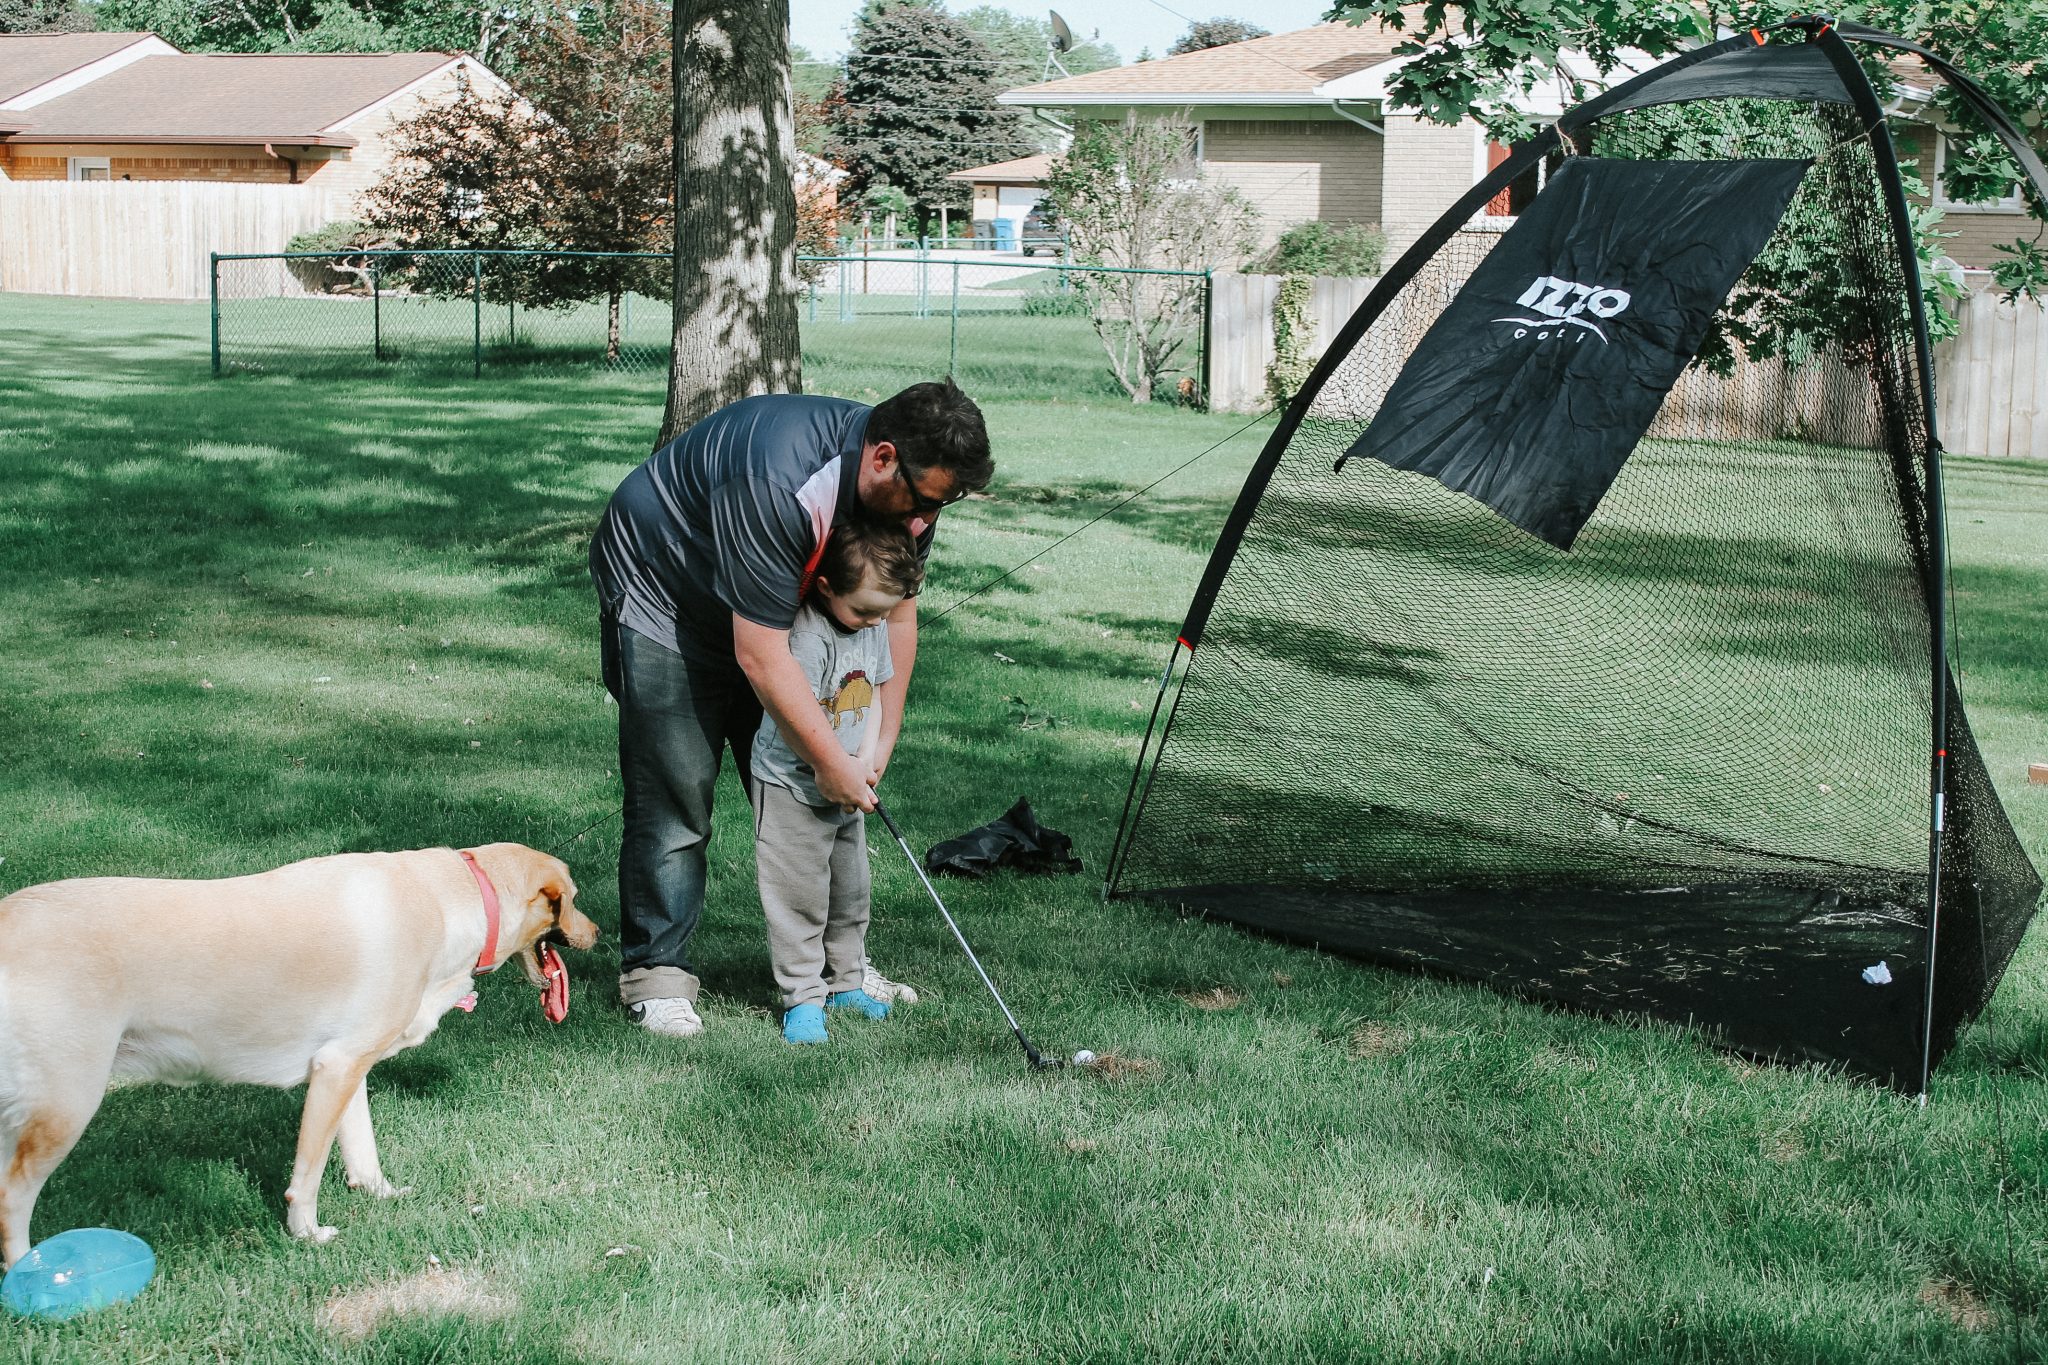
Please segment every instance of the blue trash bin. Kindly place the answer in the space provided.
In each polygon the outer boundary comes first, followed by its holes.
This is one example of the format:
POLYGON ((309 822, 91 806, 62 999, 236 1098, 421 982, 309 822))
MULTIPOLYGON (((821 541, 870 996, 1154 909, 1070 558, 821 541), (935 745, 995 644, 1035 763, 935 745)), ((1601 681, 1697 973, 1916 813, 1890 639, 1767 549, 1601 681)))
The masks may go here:
POLYGON ((1001 217, 994 220, 995 249, 999 251, 1014 251, 1018 249, 1018 223, 1014 218, 1001 217))

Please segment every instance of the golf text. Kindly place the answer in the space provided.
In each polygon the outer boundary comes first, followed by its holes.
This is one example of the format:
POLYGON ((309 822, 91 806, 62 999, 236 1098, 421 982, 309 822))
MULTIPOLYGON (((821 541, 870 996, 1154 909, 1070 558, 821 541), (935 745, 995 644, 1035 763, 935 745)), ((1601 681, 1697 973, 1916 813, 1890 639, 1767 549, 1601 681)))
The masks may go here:
MULTIPOLYGON (((1578 315, 1587 311, 1599 318, 1611 318, 1623 312, 1631 303, 1631 295, 1625 290, 1583 284, 1550 276, 1540 276, 1516 300, 1517 306, 1529 309, 1542 316, 1528 317, 1506 316, 1494 321, 1517 324, 1516 337, 1526 336, 1528 327, 1544 328, 1553 323, 1567 323, 1584 330, 1575 338, 1583 341, 1583 334, 1588 331, 1606 341, 1606 335, 1597 324, 1578 315)), ((1549 339, 1551 332, 1539 332, 1539 339, 1549 339)), ((1559 327, 1558 336, 1566 335, 1559 327)))

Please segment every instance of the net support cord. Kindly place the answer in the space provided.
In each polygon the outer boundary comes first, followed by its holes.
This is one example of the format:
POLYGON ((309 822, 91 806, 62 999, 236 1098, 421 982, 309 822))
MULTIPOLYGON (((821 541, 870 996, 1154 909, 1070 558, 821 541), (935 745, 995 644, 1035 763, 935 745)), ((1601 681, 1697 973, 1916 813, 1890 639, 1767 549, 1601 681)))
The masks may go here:
POLYGON ((1184 644, 1177 637, 1162 673, 1155 701, 1127 789, 1126 800, 1119 818, 1117 833, 1105 868, 1103 894, 1106 900, 1117 877, 1125 841, 1125 833, 1138 787, 1140 774, 1144 771, 1145 758, 1174 669, 1184 644))

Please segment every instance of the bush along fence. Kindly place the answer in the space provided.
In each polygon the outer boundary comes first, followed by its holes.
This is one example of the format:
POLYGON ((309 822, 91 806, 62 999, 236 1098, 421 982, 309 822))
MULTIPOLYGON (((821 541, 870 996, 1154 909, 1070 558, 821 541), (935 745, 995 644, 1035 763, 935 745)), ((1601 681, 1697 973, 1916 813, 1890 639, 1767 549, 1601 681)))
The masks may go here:
MULTIPOLYGON (((358 373, 408 369, 482 375, 486 369, 550 365, 666 369, 670 344, 672 260, 665 254, 466 250, 212 255, 210 296, 213 372, 358 373)), ((965 386, 1013 393, 1204 403, 1209 392, 1211 272, 1133 270, 1013 259, 982 260, 919 251, 799 258, 799 318, 806 363, 859 372, 873 388, 951 373, 965 386)))

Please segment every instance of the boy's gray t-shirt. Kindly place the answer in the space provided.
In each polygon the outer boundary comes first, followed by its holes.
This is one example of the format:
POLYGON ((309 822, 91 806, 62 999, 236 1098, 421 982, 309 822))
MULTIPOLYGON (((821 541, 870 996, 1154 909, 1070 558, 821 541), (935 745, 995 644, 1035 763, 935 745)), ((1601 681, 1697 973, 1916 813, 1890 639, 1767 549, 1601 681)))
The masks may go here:
MULTIPOLYGON (((886 622, 854 632, 846 632, 816 603, 805 601, 790 628, 790 648, 846 754, 857 753, 874 720, 873 705, 879 687, 894 675, 886 622)), ((833 805, 817 789, 814 769, 793 751, 772 715, 764 716, 752 748, 752 771, 757 779, 786 788, 806 804, 821 807, 833 805)))

